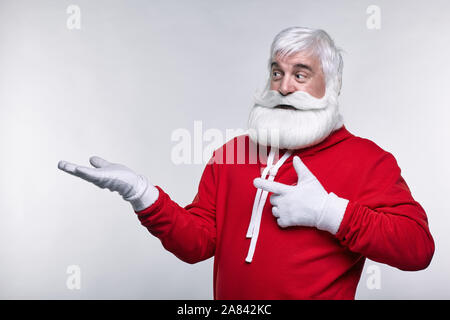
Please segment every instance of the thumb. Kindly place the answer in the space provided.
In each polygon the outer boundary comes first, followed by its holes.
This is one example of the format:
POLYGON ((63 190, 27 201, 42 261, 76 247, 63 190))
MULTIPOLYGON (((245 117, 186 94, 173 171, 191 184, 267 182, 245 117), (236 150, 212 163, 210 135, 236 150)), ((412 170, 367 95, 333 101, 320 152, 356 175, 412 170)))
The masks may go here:
POLYGON ((293 160, 293 165, 298 176, 298 180, 302 182, 304 182, 315 178, 313 174, 311 172, 298 156, 295 156, 293 160))
POLYGON ((89 160, 92 166, 94 166, 96 168, 101 168, 106 166, 111 165, 111 163, 104 159, 100 157, 96 156, 92 156, 89 160))

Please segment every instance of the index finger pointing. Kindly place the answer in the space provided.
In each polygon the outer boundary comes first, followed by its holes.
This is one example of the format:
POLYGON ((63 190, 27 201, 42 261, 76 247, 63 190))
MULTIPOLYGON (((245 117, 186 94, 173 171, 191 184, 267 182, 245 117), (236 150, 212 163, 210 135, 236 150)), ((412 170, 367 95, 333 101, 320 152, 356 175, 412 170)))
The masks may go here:
POLYGON ((289 190, 290 186, 278 182, 266 180, 261 178, 257 178, 255 179, 254 180, 254 186, 257 188, 263 189, 263 190, 277 194, 281 194, 285 193, 289 190))

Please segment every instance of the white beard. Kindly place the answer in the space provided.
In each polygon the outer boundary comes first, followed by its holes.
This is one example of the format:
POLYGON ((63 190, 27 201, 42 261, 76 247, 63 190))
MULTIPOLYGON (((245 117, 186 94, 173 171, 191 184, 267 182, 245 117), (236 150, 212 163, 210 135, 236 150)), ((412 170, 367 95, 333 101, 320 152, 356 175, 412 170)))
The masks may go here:
POLYGON ((343 118, 339 111, 339 107, 337 99, 338 95, 333 88, 333 83, 327 87, 324 97, 318 99, 303 91, 299 91, 283 97, 278 91, 272 90, 265 90, 260 94, 255 94, 255 104, 252 109, 248 121, 248 131, 250 139, 254 142, 264 146, 276 147, 280 149, 296 149, 305 148, 319 143, 325 139, 330 133, 342 127, 343 123, 343 118), (274 107, 282 104, 292 106, 297 109, 280 109, 274 107))

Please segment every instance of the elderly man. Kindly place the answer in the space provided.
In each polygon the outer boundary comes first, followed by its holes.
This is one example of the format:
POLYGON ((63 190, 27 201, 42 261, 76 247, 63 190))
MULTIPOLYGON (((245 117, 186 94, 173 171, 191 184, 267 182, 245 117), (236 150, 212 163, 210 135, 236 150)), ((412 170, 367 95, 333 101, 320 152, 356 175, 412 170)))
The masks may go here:
POLYGON ((119 192, 125 200, 129 201, 141 222, 152 234, 160 239, 164 247, 185 262, 195 263, 214 256, 214 299, 353 299, 366 257, 403 270, 420 270, 428 267, 434 252, 434 242, 429 230, 425 210, 413 198, 394 157, 369 140, 354 135, 345 128, 338 106, 343 64, 340 51, 325 31, 293 26, 282 31, 273 40, 269 62, 270 75, 266 89, 255 95, 255 104, 250 113, 248 133, 234 138, 216 150, 203 172, 195 199, 183 208, 171 199, 160 186, 154 186, 143 176, 122 165, 111 163, 98 157, 90 157, 94 169, 60 161, 59 168, 109 190, 119 192), (266 150, 253 161, 252 150, 266 150))

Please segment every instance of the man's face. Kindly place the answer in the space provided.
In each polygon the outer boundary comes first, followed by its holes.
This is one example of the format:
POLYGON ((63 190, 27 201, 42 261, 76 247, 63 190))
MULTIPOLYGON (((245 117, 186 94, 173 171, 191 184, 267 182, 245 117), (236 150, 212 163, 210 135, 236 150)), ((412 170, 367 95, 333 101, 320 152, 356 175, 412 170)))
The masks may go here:
POLYGON ((304 91, 308 93, 312 96, 319 99, 323 97, 326 89, 325 78, 321 65, 320 60, 314 55, 307 54, 306 52, 300 52, 287 56, 282 59, 277 55, 272 63, 271 72, 270 90, 277 90, 281 95, 285 96, 296 91, 304 91))
POLYGON ((250 139, 258 144, 274 146, 283 149, 296 149, 305 148, 320 142, 324 139, 334 130, 342 126, 343 120, 338 107, 338 95, 331 83, 327 92, 325 79, 319 58, 304 52, 300 52, 282 58, 278 55, 274 58, 271 69, 270 87, 255 95, 255 103, 250 113, 248 124, 250 139))

